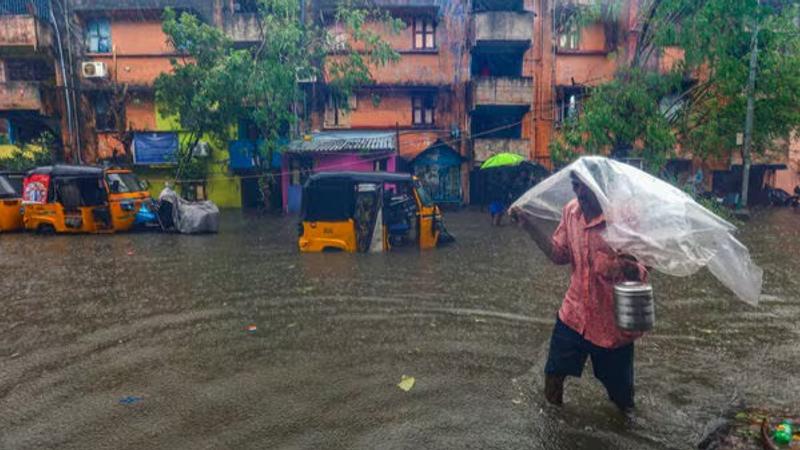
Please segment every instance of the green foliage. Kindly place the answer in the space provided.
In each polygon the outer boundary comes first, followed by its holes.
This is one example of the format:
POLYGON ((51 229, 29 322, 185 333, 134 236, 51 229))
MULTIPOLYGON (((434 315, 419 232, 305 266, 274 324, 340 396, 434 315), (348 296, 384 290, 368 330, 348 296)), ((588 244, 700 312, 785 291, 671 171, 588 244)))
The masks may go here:
MULTIPOLYGON (((342 0, 335 12, 333 28, 342 31, 346 38, 335 55, 330 55, 331 45, 335 40, 324 26, 310 26, 302 22, 297 0, 259 0, 257 18, 261 39, 252 47, 243 49, 236 46, 220 29, 204 23, 192 15, 184 13, 179 16, 169 8, 164 13, 163 28, 173 46, 187 55, 172 61, 173 71, 159 76, 155 83, 157 104, 164 114, 178 117, 181 128, 192 134, 185 148, 192 148, 202 134, 208 134, 224 143, 240 119, 250 119, 256 124, 265 143, 260 150, 266 156, 275 150, 278 138, 285 135, 296 120, 292 107, 300 96, 295 74, 313 75, 326 80, 334 94, 342 98, 351 94, 356 87, 368 84, 372 81, 370 69, 396 60, 400 57, 368 24, 377 21, 395 32, 403 23, 351 0, 342 0)), ((192 157, 186 152, 179 169, 179 173, 192 157)))
POLYGON ((639 69, 632 68, 620 73, 617 78, 592 90, 585 102, 583 113, 575 120, 568 120, 557 137, 551 142, 551 154, 554 160, 563 163, 575 158, 578 148, 587 154, 610 154, 622 157, 642 157, 652 169, 656 170, 664 164, 676 142, 674 134, 670 130, 670 124, 661 107, 659 101, 679 84, 679 77, 664 77, 639 69))
POLYGON ((798 16, 797 2, 757 2, 753 0, 649 0, 642 3, 640 20, 642 24, 635 53, 629 56, 630 64, 620 68, 614 79, 593 89, 577 122, 564 125, 550 146, 554 161, 574 158, 579 152, 624 154, 628 149, 632 156, 642 156, 652 169, 657 169, 671 156, 676 144, 701 159, 729 157, 737 149, 735 136, 743 130, 746 105, 745 88, 748 74, 751 38, 755 22, 760 26, 753 143, 753 152, 763 154, 777 149, 791 133, 800 127, 800 32, 795 21, 798 16), (685 51, 685 58, 669 74, 657 73, 649 63, 667 48, 677 45, 685 51))
POLYGON ((17 146, 7 158, 0 158, 0 169, 11 171, 24 171, 39 166, 48 165, 53 163, 53 153, 56 140, 55 135, 48 131, 44 131, 39 136, 28 143, 24 143, 17 146))

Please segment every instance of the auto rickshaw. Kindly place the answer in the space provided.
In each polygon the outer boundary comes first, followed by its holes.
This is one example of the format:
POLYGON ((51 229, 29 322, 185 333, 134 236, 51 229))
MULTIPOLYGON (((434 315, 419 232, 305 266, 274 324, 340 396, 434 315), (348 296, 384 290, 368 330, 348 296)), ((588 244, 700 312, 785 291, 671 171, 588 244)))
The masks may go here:
POLYGON ((22 204, 21 193, 24 174, 13 172, 0 172, 0 232, 4 232, 20 230, 23 228, 22 204))
POLYGON ((299 249, 303 252, 318 252, 335 250, 351 252, 387 251, 400 246, 415 245, 422 249, 434 248, 449 237, 444 228, 440 211, 418 180, 410 175, 379 172, 330 172, 312 175, 305 184, 302 198, 301 221, 299 228, 299 249))
POLYGON ((44 233, 110 233, 114 231, 109 205, 108 192, 103 169, 98 167, 67 165, 42 166, 29 171, 24 181, 23 193, 24 225, 26 229, 44 233))
POLYGON ((108 199, 114 231, 129 231, 136 223, 136 217, 143 205, 152 205, 152 198, 146 187, 133 172, 127 169, 114 169, 105 169, 105 178, 108 189, 108 199))

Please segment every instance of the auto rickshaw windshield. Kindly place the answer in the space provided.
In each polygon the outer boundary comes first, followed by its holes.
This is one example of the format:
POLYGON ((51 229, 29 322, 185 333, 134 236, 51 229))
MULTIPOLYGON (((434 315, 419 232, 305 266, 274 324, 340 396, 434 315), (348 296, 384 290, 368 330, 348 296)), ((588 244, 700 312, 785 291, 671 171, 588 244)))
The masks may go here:
POLYGON ((0 176, 0 198, 10 198, 19 196, 19 195, 11 184, 4 176, 0 176))
POLYGON ((145 190, 142 184, 134 173, 126 172, 118 173, 120 172, 107 173, 107 182, 111 193, 115 194, 137 192, 145 190))
POLYGON ((423 207, 429 207, 434 206, 434 202, 432 198, 424 186, 420 181, 415 181, 415 188, 419 196, 420 201, 423 207))

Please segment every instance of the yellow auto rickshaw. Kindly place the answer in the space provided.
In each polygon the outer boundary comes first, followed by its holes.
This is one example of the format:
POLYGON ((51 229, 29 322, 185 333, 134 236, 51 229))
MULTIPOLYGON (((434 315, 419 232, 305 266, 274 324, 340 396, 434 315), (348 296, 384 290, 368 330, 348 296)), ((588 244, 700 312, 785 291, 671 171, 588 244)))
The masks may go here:
POLYGON ((112 233, 114 229, 109 208, 108 191, 105 181, 103 169, 98 167, 67 165, 54 165, 41 167, 29 171, 24 181, 23 192, 24 225, 26 229, 43 233, 112 233))
POLYGON ((108 196, 109 206, 111 214, 112 224, 115 231, 127 231, 134 227, 137 212, 141 209, 143 204, 148 204, 152 201, 151 196, 144 183, 140 181, 136 175, 131 171, 127 169, 118 169, 114 168, 105 170, 105 178, 108 189, 108 196))
POLYGON ((23 228, 22 204, 21 193, 24 174, 12 172, 0 172, 0 232, 4 232, 20 230, 23 228))
POLYGON ((303 187, 301 222, 298 228, 299 236, 298 246, 302 252, 317 252, 335 250, 351 252, 387 251, 400 246, 415 245, 422 249, 430 249, 451 238, 444 229, 441 213, 421 184, 412 175, 378 172, 331 172, 312 175, 303 187))

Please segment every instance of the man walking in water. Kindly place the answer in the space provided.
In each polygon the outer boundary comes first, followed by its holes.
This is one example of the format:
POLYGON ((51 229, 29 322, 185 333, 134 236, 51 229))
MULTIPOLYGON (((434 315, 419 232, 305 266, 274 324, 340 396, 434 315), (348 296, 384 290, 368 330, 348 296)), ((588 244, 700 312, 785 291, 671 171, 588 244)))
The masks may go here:
POLYGON ((603 383, 611 400, 622 412, 628 412, 634 405, 633 341, 642 334, 622 331, 617 328, 614 313, 613 285, 624 280, 646 281, 647 273, 645 267, 635 261, 632 257, 618 254, 606 244, 602 236, 605 226, 603 213, 595 194, 572 172, 572 186, 577 198, 565 205, 560 223, 552 236, 548 236, 532 220, 517 210, 511 211, 538 246, 555 265, 571 264, 572 270, 570 284, 560 309, 551 338, 548 358, 545 369, 545 397, 552 404, 561 405, 563 401, 563 386, 566 376, 580 377, 587 358, 591 358, 595 377, 603 383))

